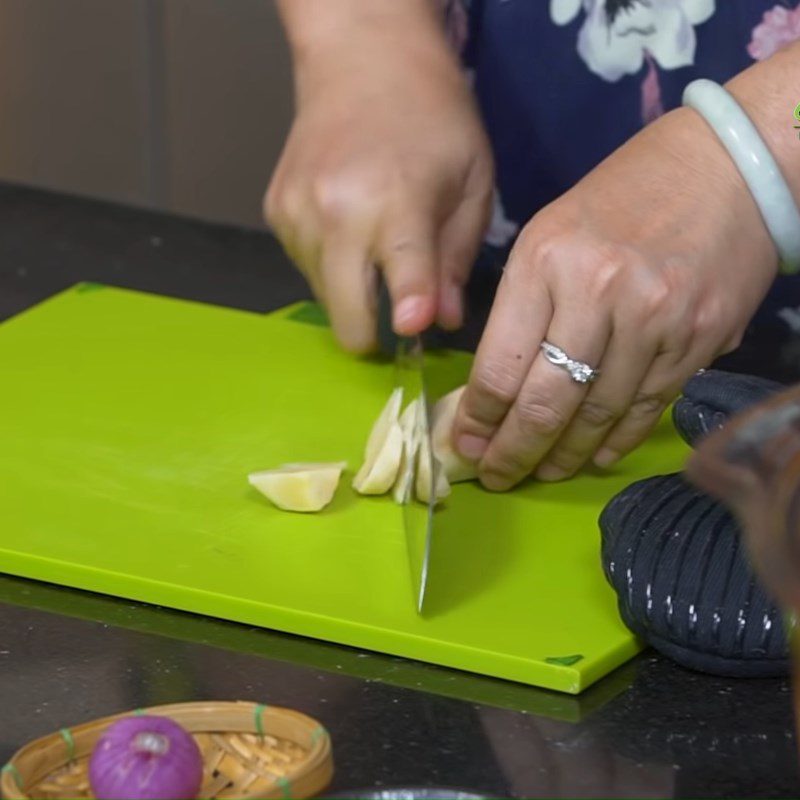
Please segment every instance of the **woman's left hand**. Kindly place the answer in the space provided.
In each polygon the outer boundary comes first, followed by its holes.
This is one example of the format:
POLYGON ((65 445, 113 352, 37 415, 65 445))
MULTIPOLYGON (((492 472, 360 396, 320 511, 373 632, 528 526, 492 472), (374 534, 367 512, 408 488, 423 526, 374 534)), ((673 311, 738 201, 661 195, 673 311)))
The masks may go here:
POLYGON ((535 216, 524 228, 510 256, 455 424, 454 445, 465 457, 478 462, 481 481, 488 489, 505 491, 530 474, 547 481, 570 477, 592 458, 598 466, 609 466, 643 441, 690 375, 736 347, 777 272, 777 255, 758 210, 734 164, 706 123, 695 112, 681 108, 653 123, 622 147, 565 195, 535 216), (539 345, 546 340, 600 371, 596 382, 582 384, 546 359, 539 345))

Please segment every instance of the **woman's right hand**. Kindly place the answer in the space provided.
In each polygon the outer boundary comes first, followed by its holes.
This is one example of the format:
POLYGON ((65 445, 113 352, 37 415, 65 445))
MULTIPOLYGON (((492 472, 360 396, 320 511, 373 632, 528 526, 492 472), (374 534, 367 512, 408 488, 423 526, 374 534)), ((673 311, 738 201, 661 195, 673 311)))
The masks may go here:
POLYGON ((383 272, 392 298, 394 329, 402 335, 416 334, 436 321, 445 328, 457 328, 462 322, 462 289, 489 219, 493 184, 492 161, 488 143, 468 88, 428 0, 338 0, 334 3, 304 3, 315 12, 304 19, 300 0, 285 0, 283 14, 294 51, 297 113, 284 150, 265 197, 264 210, 268 223, 327 309, 337 337, 346 349, 363 353, 375 346, 375 266, 383 272))

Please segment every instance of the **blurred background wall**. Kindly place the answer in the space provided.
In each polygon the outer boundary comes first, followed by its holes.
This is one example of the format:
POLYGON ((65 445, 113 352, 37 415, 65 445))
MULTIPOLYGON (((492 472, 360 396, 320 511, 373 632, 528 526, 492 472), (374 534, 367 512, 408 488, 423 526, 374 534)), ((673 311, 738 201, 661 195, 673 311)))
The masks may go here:
POLYGON ((259 227, 261 198, 290 122, 292 107, 289 58, 272 0, 0 0, 0 179, 180 213, 209 220, 259 227))

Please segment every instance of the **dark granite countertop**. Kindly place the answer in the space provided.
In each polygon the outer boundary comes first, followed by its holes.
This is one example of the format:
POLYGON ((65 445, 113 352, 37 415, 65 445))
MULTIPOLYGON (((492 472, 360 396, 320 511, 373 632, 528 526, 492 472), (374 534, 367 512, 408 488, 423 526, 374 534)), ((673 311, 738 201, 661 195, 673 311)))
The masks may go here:
MULTIPOLYGON (((800 797, 788 681, 774 680, 725 680, 689 672, 647 652, 580 696, 573 697, 262 630, 0 575, 0 764, 23 742, 64 726, 139 706, 199 699, 247 699, 293 707, 319 718, 332 732, 336 765, 335 790, 410 785, 452 786, 496 796, 547 797, 800 797)), ((268 310, 306 296, 305 286, 268 235, 11 186, 0 186, 0 320, 77 282, 94 281, 253 310, 268 310)))

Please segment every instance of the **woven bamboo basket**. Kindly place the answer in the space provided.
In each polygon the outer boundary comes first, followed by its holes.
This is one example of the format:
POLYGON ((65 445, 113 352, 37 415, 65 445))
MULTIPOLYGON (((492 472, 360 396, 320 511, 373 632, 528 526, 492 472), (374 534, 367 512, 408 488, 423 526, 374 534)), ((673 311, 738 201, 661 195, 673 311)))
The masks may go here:
MULTIPOLYGON (((306 798, 315 796, 329 784, 334 773, 330 737, 317 721, 296 711, 246 702, 195 702, 138 709, 135 714, 153 714, 172 718, 193 735, 203 755, 204 773, 200 798, 306 798)), ((96 720, 37 739, 22 747, 1 771, 0 789, 7 800, 92 798, 88 777, 88 763, 93 747, 108 725, 130 714, 122 714, 96 720)))

